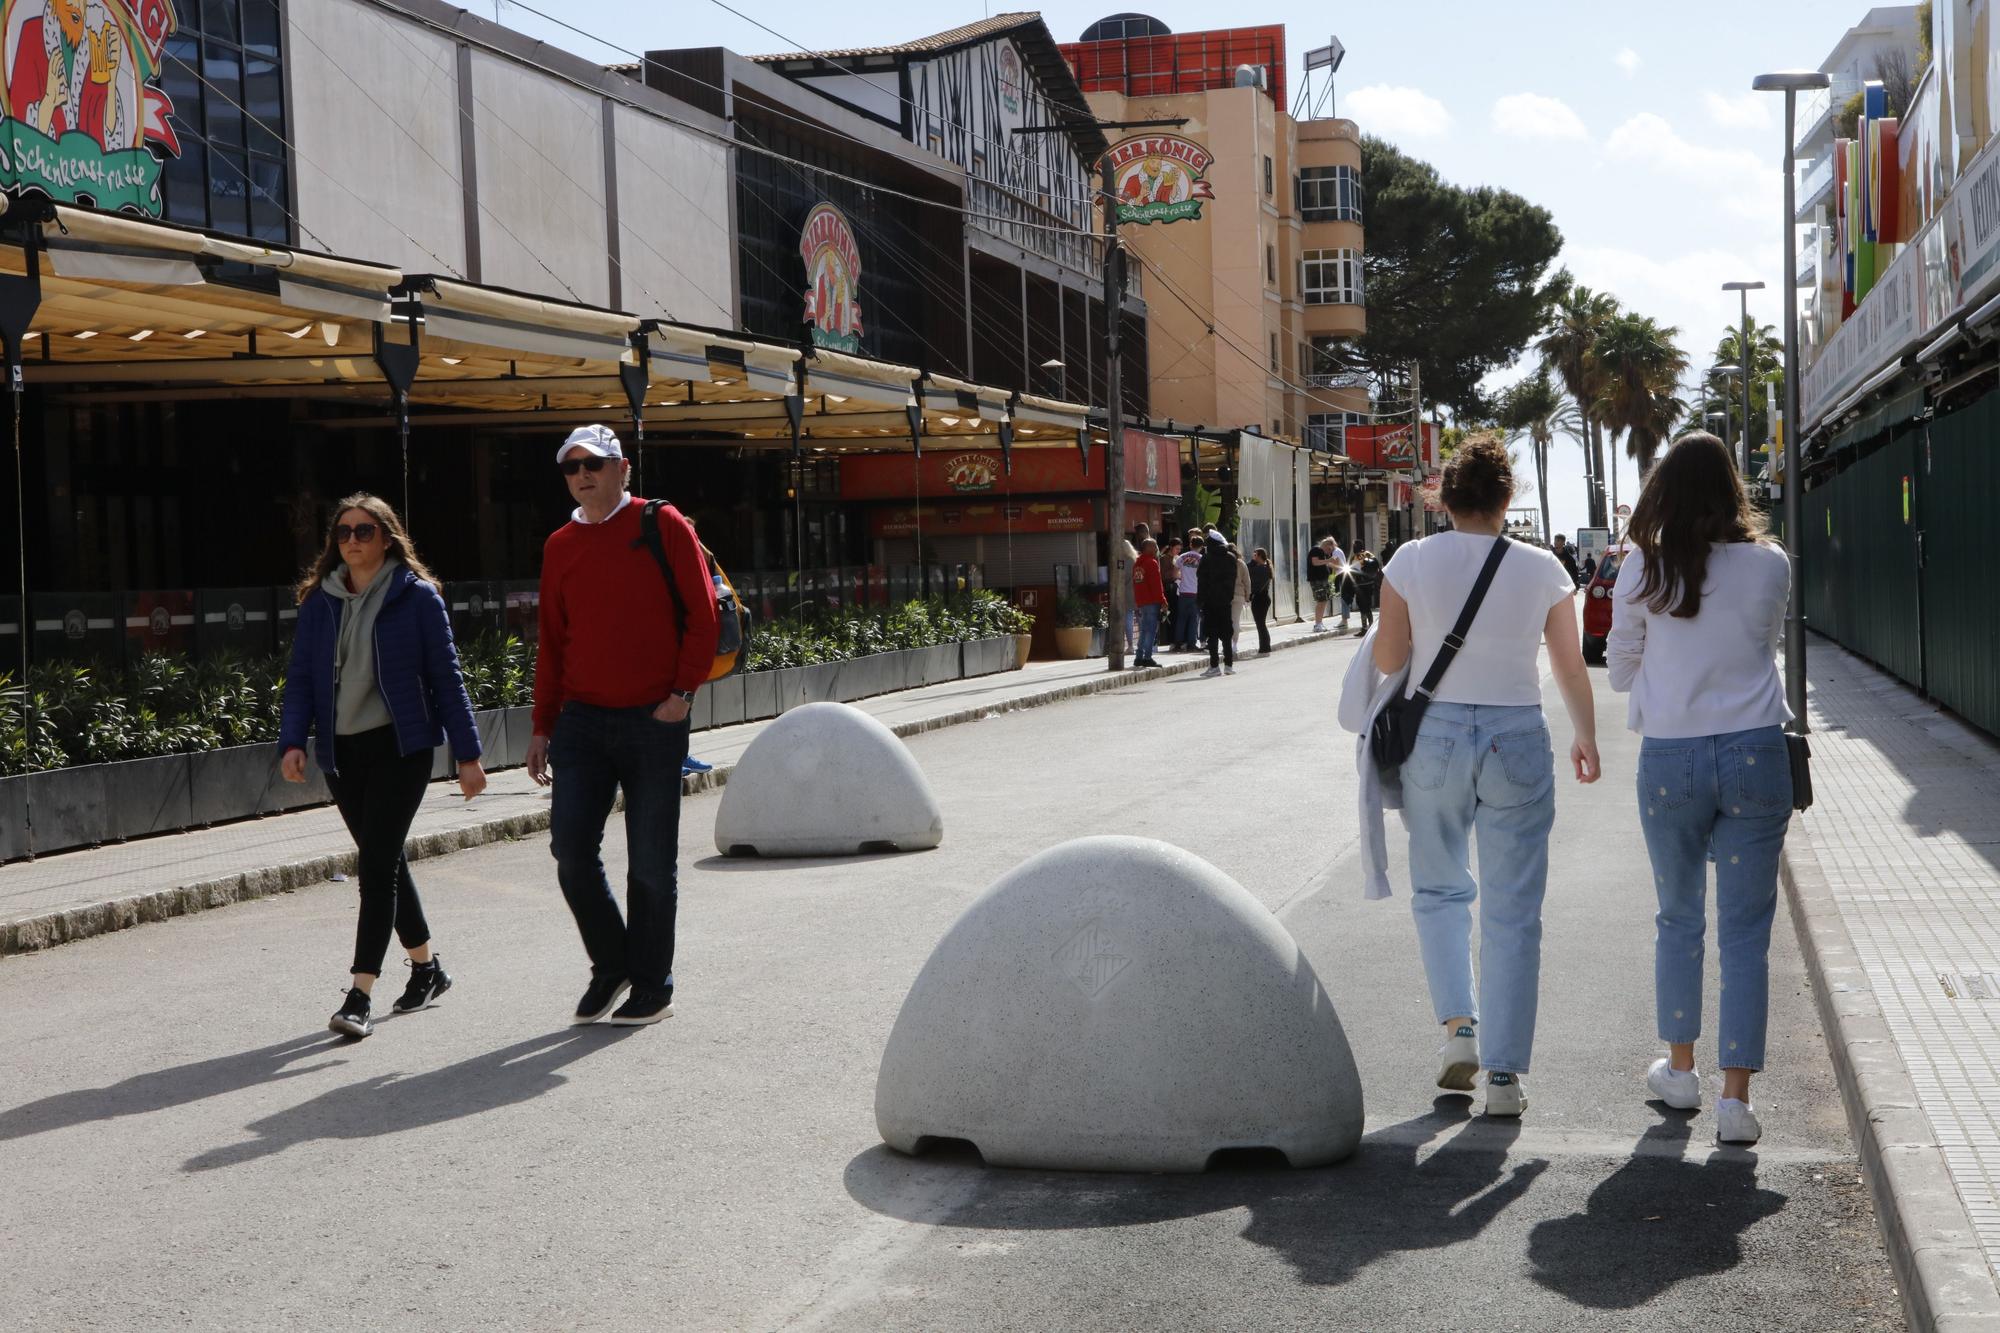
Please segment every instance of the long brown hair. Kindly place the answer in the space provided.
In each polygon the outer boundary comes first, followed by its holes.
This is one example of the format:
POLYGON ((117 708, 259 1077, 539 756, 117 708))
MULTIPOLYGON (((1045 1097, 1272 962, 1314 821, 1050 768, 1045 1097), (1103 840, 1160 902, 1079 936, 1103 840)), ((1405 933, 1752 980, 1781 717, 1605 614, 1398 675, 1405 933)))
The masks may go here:
POLYGON ((296 599, 301 605, 313 590, 321 585, 327 575, 343 564, 335 531, 342 517, 350 509, 360 509, 368 513, 382 529, 387 539, 386 556, 398 559, 421 580, 441 590, 440 582, 419 557, 413 543, 395 511, 387 502, 369 493, 361 492, 344 497, 333 509, 328 523, 326 541, 321 554, 296 586, 296 599))
POLYGON ((1750 543, 1764 538, 1764 520, 1752 506, 1728 448, 1714 434, 1693 431, 1677 440, 1657 463, 1645 483, 1630 520, 1626 535, 1644 555, 1643 577, 1635 595, 1654 613, 1693 619, 1700 609, 1711 543, 1750 543))

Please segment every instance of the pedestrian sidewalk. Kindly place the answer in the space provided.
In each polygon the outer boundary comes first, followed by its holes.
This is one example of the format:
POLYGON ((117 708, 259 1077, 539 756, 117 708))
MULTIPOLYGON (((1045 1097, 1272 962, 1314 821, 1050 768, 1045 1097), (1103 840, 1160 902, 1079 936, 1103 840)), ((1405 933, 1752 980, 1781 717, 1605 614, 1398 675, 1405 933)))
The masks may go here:
POLYGON ((1821 1010, 1851 1122, 1915 1327, 2000 1329, 1994 1265, 2000 1262, 2000 986, 2000 746, 1888 675, 1816 636, 1808 644, 1814 807, 1795 821, 1786 854, 1785 881, 1814 972, 1821 1010))
MULTIPOLYGON (((354 871, 354 848, 336 810, 322 807, 0 866, 0 957, 326 881, 354 871)), ((854 704, 903 736, 1206 668, 1206 654, 1168 655, 1162 667, 1111 675, 1101 659, 1035 662, 1019 670, 878 696, 854 704)), ((486 793, 466 803, 452 782, 432 783, 412 829, 407 852, 413 860, 543 831, 548 827, 549 793, 530 782, 523 768, 492 773, 486 793)), ((694 733, 692 754, 715 768, 684 780, 689 793, 721 785, 748 745, 771 723, 767 720, 694 733)), ((1355 642, 1351 637, 1311 633, 1307 623, 1272 628, 1274 650, 1315 642, 1355 642)), ((1237 638, 1254 646, 1254 629, 1237 638)), ((1255 670, 1254 648, 1246 670, 1255 670)))

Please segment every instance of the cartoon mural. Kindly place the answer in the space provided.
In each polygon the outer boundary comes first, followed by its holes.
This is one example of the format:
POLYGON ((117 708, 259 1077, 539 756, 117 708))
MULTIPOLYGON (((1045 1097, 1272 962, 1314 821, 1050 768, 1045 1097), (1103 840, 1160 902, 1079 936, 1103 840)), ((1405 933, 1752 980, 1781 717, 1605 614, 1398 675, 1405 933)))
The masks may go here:
POLYGON ((805 321, 813 326, 814 345, 852 353, 861 351, 862 315, 860 300, 861 261, 854 234, 843 214, 831 204, 820 203, 811 210, 802 229, 800 250, 806 273, 805 321))
POLYGON ((1202 201, 1214 198, 1210 184, 1204 178, 1213 157, 1199 145, 1180 136, 1137 136, 1112 146, 1108 158, 1119 223, 1168 223, 1181 220, 1199 220, 1202 201))
POLYGON ((179 144, 168 119, 173 106, 156 86, 164 45, 178 25, 171 0, 0 0, 0 33, 4 33, 5 117, 0 122, 0 184, 10 192, 37 191, 59 201, 159 216, 163 206, 159 188, 162 156, 179 156, 179 144))

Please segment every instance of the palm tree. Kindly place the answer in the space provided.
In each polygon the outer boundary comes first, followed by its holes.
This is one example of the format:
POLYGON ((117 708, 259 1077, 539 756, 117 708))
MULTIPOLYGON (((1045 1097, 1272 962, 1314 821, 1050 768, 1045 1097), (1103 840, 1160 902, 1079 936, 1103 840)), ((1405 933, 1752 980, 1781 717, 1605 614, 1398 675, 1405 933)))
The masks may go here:
MULTIPOLYGON (((1770 435, 1761 385, 1782 382, 1782 345, 1771 325, 1757 325, 1752 321, 1746 321, 1742 328, 1728 327, 1716 346, 1714 359, 1718 365, 1735 367, 1742 365, 1742 346, 1745 339, 1749 342, 1751 385, 1750 431, 1752 441, 1762 441, 1770 435)), ((1740 385, 1735 385, 1729 405, 1729 418, 1733 434, 1740 439, 1743 427, 1740 385)))
POLYGON ((1603 377, 1598 405, 1608 431, 1626 431, 1628 454, 1637 460, 1642 479, 1650 470, 1659 445, 1670 432, 1680 407, 1674 393, 1689 361, 1674 343, 1678 329, 1659 325, 1649 317, 1628 313, 1617 315, 1606 323, 1588 357, 1603 377))
POLYGON ((1601 398, 1602 375, 1591 354, 1605 326, 1618 314, 1618 303, 1610 296, 1579 285, 1566 292, 1555 310, 1550 327, 1535 345, 1544 367, 1553 372, 1583 416, 1589 514, 1593 526, 1604 526, 1606 517, 1603 477, 1602 421, 1595 409, 1601 398))
POLYGON ((1533 451, 1544 539, 1552 530, 1548 484, 1549 447, 1558 432, 1582 440, 1587 429, 1571 398, 1552 379, 1548 367, 1542 367, 1533 375, 1507 388, 1498 400, 1498 422, 1510 441, 1528 439, 1533 451))

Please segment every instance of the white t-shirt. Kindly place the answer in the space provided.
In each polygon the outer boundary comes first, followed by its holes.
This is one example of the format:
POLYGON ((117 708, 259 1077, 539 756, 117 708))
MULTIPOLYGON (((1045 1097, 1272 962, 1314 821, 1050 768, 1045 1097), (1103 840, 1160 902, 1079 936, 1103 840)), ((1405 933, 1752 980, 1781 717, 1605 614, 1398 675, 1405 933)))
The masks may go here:
MULTIPOLYGON (((1549 609, 1576 592, 1575 582, 1551 552, 1514 541, 1502 561, 1464 642, 1433 696, 1435 700, 1476 705, 1538 705, 1541 701, 1539 653, 1549 609)), ((1407 693, 1413 696, 1461 611, 1496 540, 1488 535, 1444 532, 1399 546, 1383 575, 1408 604, 1413 644, 1407 693)))
POLYGON ((1623 559, 1613 592, 1613 623, 1607 644, 1608 673, 1613 690, 1630 692, 1628 727, 1650 738, 1682 738, 1717 735, 1781 724, 1792 719, 1777 666, 1777 647, 1790 592, 1790 559, 1782 549, 1766 543, 1712 544, 1699 613, 1688 619, 1653 612, 1635 596, 1645 570, 1643 555, 1635 549, 1623 559))

